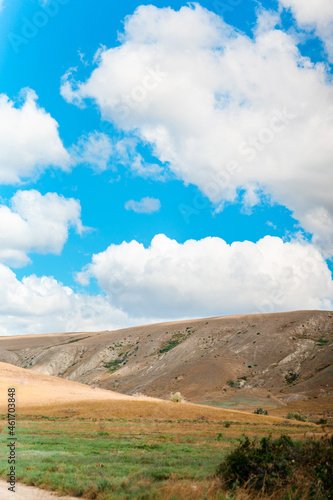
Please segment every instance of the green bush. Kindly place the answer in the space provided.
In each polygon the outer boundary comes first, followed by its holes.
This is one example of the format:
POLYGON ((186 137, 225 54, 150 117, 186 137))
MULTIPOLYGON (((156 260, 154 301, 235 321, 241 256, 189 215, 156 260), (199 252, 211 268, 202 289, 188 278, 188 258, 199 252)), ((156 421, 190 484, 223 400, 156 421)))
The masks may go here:
POLYGON ((172 335, 171 339, 165 342, 161 347, 159 351, 162 354, 167 352, 176 347, 185 340, 187 339, 187 338, 190 334, 188 331, 186 335, 185 333, 177 332, 172 335))
POLYGON ((299 374, 292 370, 291 369, 285 377, 286 382, 289 386, 290 385, 296 381, 298 379, 299 375, 299 374))
POLYGON ((263 408, 258 408, 252 413, 262 415, 268 415, 268 411, 267 410, 263 410, 263 408))
MULTIPOLYGON (((333 499, 333 437, 320 440, 294 441, 289 437, 283 435, 276 440, 269 437, 264 437, 259 442, 255 439, 251 439, 246 436, 240 443, 236 449, 229 454, 219 467, 216 473, 222 480, 227 489, 233 489, 239 486, 247 486, 249 492, 262 492, 268 494, 283 490, 287 493, 292 491, 298 494, 291 498, 301 498, 323 500, 333 499)), ((288 498, 284 494, 281 498, 288 498)))
POLYGON ((235 387, 236 385, 235 381, 231 380, 228 380, 227 383, 230 387, 235 387))
POLYGON ((298 412, 292 412, 288 413, 286 418, 288 419, 302 421, 302 422, 306 422, 308 421, 308 417, 305 415, 303 415, 300 411, 298 412))

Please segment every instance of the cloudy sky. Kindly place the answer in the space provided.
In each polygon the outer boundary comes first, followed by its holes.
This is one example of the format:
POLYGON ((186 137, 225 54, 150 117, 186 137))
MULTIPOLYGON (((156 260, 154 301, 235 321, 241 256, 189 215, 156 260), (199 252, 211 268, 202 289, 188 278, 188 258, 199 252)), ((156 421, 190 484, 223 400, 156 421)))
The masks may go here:
POLYGON ((206 0, 189 4, 176 0, 110 2, 106 0, 1 0, 0 10, 0 335, 111 329, 167 320, 233 314, 333 308, 333 71, 333 0, 206 0))

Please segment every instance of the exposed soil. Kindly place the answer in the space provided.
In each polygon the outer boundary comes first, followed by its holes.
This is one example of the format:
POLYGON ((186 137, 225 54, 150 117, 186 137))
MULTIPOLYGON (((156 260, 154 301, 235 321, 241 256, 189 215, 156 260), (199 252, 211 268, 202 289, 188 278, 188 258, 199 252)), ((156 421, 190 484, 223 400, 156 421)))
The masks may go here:
POLYGON ((34 487, 28 486, 18 483, 16 485, 15 492, 8 491, 8 484, 6 481, 0 480, 0 496, 1 500, 65 500, 77 500, 76 498, 67 496, 58 496, 54 493, 34 487))
POLYGON ((143 394, 154 398, 170 399, 170 394, 179 391, 187 401, 233 409, 252 411, 257 407, 271 408, 270 413, 285 415, 290 407, 300 406, 317 415, 332 412, 333 380, 333 313, 326 311, 296 311, 287 313, 244 315, 164 323, 120 330, 91 333, 71 333, 6 337, 0 337, 0 360, 47 375, 52 375, 128 395, 143 394))

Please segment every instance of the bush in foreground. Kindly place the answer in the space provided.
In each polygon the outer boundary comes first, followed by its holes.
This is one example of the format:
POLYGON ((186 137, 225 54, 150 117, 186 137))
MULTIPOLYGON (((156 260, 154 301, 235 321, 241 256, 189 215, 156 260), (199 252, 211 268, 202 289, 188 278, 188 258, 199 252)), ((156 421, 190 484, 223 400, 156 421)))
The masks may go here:
POLYGON ((282 436, 276 440, 269 437, 264 437, 259 441, 245 437, 234 451, 229 454, 219 467, 216 475, 221 478, 225 487, 234 490, 237 486, 246 487, 250 493, 256 494, 260 493, 271 494, 278 492, 285 492, 281 498, 287 498, 288 492, 294 492, 292 498, 303 498, 321 500, 333 499, 333 437, 320 440, 294 441, 289 436, 282 436))

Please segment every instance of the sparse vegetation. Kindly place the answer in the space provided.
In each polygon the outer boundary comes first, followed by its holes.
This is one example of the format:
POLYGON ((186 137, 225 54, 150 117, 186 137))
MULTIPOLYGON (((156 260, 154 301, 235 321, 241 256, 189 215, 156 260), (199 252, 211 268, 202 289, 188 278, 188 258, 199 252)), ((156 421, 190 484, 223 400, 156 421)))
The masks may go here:
POLYGON ((110 369, 111 373, 115 372, 120 366, 123 362, 124 359, 122 358, 118 358, 118 359, 110 361, 104 364, 104 367, 110 369))
POLYGON ((228 380, 227 382, 227 386, 228 385, 233 388, 236 387, 236 382, 233 380, 228 380))
POLYGON ((316 345, 321 346, 322 346, 328 343, 328 340, 326 340, 323 338, 322 338, 318 340, 316 345))
MULTIPOLYGON (((127 359, 129 352, 132 347, 132 345, 125 346, 121 345, 116 345, 115 347, 119 348, 119 346, 122 350, 118 353, 118 358, 115 359, 104 363, 104 367, 109 369, 111 373, 113 373, 119 369, 119 368, 127 363, 127 359)), ((135 350, 139 349, 136 346, 135 350)))
POLYGON ((165 353, 169 351, 177 346, 185 340, 192 333, 188 331, 185 333, 178 332, 173 334, 170 340, 166 341, 161 347, 159 351, 161 353, 165 353))

